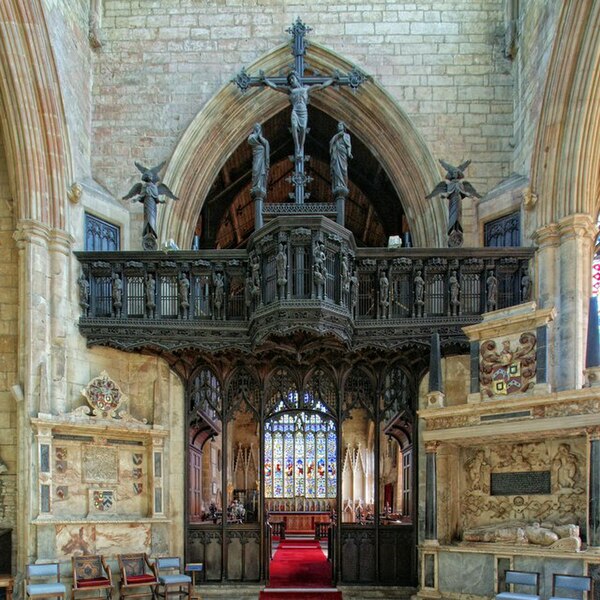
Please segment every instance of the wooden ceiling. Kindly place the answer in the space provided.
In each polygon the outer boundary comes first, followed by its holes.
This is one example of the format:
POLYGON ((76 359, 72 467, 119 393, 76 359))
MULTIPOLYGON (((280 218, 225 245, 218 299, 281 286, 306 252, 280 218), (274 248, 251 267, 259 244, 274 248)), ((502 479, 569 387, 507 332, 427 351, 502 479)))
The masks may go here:
MULTIPOLYGON (((407 228, 401 201, 376 157, 370 151, 365 144, 350 131, 353 157, 350 161, 348 170, 350 191, 345 208, 345 225, 353 234, 358 246, 377 247, 386 246, 388 236, 402 234, 407 228)), ((250 196, 252 161, 252 150, 244 138, 237 149, 228 159, 216 179, 204 204, 197 228, 201 248, 243 248, 254 229, 254 205, 250 196)), ((310 157, 306 170, 313 179, 306 189, 311 193, 308 202, 332 202, 329 168, 329 141, 337 129, 337 122, 325 113, 313 107, 309 107, 309 130, 304 153, 310 157)), ((288 195, 294 189, 288 178, 293 174, 293 164, 289 159, 293 152, 293 143, 290 131, 290 109, 285 109, 263 124, 263 135, 269 140, 271 151, 271 164, 267 202, 292 202, 288 195)))

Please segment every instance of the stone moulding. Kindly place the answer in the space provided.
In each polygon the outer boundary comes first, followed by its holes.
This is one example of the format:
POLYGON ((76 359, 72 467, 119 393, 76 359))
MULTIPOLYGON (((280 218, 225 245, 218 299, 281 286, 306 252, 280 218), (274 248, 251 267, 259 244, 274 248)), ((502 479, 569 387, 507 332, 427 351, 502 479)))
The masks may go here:
POLYGON ((539 396, 520 395, 511 397, 505 397, 478 404, 464 404, 452 407, 420 410, 418 414, 425 422, 424 440, 428 441, 439 440, 454 440, 469 444, 475 439, 490 436, 496 438, 502 434, 515 435, 523 434, 540 435, 552 431, 554 437, 560 430, 584 434, 587 427, 600 424, 600 399, 590 387, 579 390, 570 390, 539 396))

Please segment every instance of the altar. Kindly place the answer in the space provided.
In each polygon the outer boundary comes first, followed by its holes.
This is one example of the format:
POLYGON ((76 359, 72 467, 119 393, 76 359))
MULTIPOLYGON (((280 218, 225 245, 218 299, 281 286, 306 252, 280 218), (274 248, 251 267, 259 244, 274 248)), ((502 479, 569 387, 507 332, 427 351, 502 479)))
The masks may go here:
POLYGON ((330 511, 274 511, 270 513, 270 522, 283 522, 287 533, 292 532, 298 532, 314 534, 316 523, 329 523, 331 515, 330 511))

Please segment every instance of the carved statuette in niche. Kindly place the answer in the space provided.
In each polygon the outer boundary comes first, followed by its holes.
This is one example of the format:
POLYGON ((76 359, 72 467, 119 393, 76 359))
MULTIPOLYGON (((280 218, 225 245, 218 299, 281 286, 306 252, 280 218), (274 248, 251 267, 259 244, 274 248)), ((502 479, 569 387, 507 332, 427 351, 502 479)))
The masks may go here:
POLYGON ((478 449, 473 456, 468 459, 465 464, 465 470, 471 491, 480 491, 485 493, 489 493, 490 471, 490 463, 487 461, 484 450, 478 449))
POLYGON ((502 351, 497 351, 496 340, 486 340, 481 344, 480 357, 480 380, 482 392, 491 397, 495 395, 504 395, 526 391, 535 384, 536 366, 536 336, 531 333, 522 333, 519 339, 520 345, 513 349, 510 340, 503 340, 502 345, 502 351))
POLYGON ((572 490, 575 486, 578 473, 578 458, 573 452, 572 454, 570 445, 566 443, 561 443, 557 451, 552 460, 552 464, 551 469, 554 491, 559 491, 562 489, 572 490))

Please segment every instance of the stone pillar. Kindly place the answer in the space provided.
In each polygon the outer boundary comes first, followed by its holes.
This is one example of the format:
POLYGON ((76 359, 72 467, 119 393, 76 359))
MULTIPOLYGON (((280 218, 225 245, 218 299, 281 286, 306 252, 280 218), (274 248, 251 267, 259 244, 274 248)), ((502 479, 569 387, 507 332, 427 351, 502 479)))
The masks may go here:
POLYGON ((590 550, 600 551, 600 428, 588 428, 589 454, 589 474, 588 497, 588 512, 587 543, 590 550))
POLYGON ((426 485, 425 511, 425 544, 438 545, 437 534, 437 470, 436 465, 438 442, 428 442, 426 445, 426 485))
MULTIPOLYGON (((30 418, 40 413, 40 401, 45 410, 55 413, 63 408, 66 396, 65 367, 63 358, 66 335, 64 331, 69 313, 69 302, 65 298, 65 292, 71 284, 69 277, 69 255, 72 238, 63 231, 55 230, 36 220, 22 219, 17 222, 14 238, 18 249, 18 286, 19 290, 18 337, 19 341, 17 371, 18 380, 14 382, 13 389, 19 399, 17 403, 17 488, 17 564, 22 566, 29 560, 31 549, 36 547, 36 534, 30 522, 39 514, 41 508, 51 508, 51 472, 39 474, 38 466, 41 459, 46 460, 46 453, 51 453, 51 444, 45 443, 43 452, 39 443, 31 443, 30 418), (54 339, 59 340, 59 359, 54 362, 54 339), (32 502, 26 490, 35 490, 33 497, 36 501, 32 502), (57 392, 59 396, 58 406, 54 405, 57 392)), ((48 456, 51 466, 52 457, 48 456)))
POLYGON ((50 354, 50 337, 49 330, 50 312, 49 273, 51 272, 48 253, 48 244, 50 237, 50 229, 37 221, 23 220, 17 224, 17 229, 14 235, 19 253, 19 352, 18 373, 24 396, 24 409, 28 415, 36 415, 39 410, 40 366, 50 354))
POLYGON ((596 233, 596 226, 589 215, 572 215, 561 220, 558 225, 560 237, 559 296, 557 336, 555 342, 556 378, 556 391, 581 388, 583 383, 583 369, 585 362, 585 354, 588 304, 591 288, 591 266, 596 233))
POLYGON ((535 275, 537 278, 537 285, 532 286, 539 291, 537 295, 540 308, 547 308, 554 305, 557 294, 557 285, 558 273, 556 267, 556 261, 557 251, 560 239, 557 224, 551 224, 537 230, 532 237, 534 242, 539 248, 536 254, 536 264, 534 270, 535 275))
POLYGON ((548 379, 557 391, 580 388, 583 382, 583 375, 587 305, 587 301, 591 288, 591 264, 596 232, 596 227, 591 217, 584 214, 571 215, 537 230, 532 237, 539 247, 536 257, 537 261, 535 271, 537 278, 538 299, 541 308, 550 308, 554 303, 558 313, 555 338, 548 341, 550 353, 548 366, 553 368, 548 379))
POLYGON ((49 247, 51 275, 50 286, 50 327, 51 361, 49 373, 50 377, 50 394, 52 413, 65 413, 67 408, 66 349, 67 333, 67 324, 72 322, 71 307, 68 299, 71 295, 69 292, 75 289, 75 282, 70 279, 70 260, 71 250, 74 239, 68 234, 59 230, 52 230, 50 238, 49 247))

